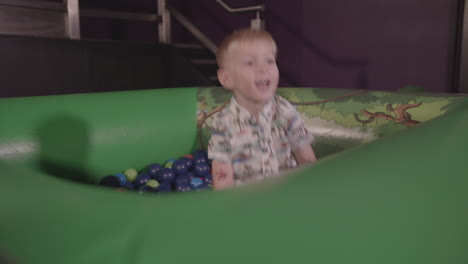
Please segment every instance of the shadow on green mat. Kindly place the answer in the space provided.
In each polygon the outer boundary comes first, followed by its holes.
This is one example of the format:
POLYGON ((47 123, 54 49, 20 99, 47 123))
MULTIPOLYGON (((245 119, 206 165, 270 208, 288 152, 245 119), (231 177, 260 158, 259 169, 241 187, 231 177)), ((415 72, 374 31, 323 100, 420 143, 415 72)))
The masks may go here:
POLYGON ((78 118, 71 116, 54 116, 38 126, 36 133, 39 144, 39 155, 38 159, 41 170, 48 174, 56 177, 63 178, 74 181, 85 182, 92 182, 89 174, 86 170, 86 161, 90 146, 90 134, 88 125, 83 121, 78 118))

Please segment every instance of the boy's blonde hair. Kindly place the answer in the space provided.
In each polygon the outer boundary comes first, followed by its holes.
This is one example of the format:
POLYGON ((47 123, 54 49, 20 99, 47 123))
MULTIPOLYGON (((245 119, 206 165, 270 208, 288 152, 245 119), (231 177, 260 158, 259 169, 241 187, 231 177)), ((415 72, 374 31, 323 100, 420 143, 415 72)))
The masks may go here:
POLYGON ((273 47, 275 56, 277 52, 277 48, 276 43, 270 33, 263 30, 259 30, 248 28, 235 31, 224 39, 219 46, 216 54, 216 58, 219 68, 222 68, 226 59, 226 56, 231 48, 236 45, 243 44, 258 40, 265 40, 271 43, 273 47))

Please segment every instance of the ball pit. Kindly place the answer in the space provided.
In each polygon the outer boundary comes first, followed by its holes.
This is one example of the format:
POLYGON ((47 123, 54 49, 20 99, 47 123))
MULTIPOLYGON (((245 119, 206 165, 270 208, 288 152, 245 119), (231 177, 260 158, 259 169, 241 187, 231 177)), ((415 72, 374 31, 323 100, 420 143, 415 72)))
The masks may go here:
POLYGON ((209 165, 206 151, 200 150, 196 150, 193 155, 185 155, 178 159, 171 159, 166 162, 164 167, 157 163, 153 163, 145 167, 138 172, 132 168, 127 169, 122 173, 117 173, 113 175, 109 175, 102 178, 99 183, 100 185, 113 188, 122 189, 122 187, 132 191, 136 188, 139 193, 156 193, 163 192, 165 193, 173 191, 185 192, 195 190, 204 190, 212 188, 211 166, 209 165), (194 163, 192 159, 187 157, 198 157, 203 157, 194 163), (161 183, 166 183, 165 187, 159 187, 161 183), (138 176, 134 177, 136 171, 138 176), (170 167, 165 165, 170 163, 170 167), (200 176, 195 178, 195 175, 200 176), (132 183, 127 185, 127 182, 132 183))

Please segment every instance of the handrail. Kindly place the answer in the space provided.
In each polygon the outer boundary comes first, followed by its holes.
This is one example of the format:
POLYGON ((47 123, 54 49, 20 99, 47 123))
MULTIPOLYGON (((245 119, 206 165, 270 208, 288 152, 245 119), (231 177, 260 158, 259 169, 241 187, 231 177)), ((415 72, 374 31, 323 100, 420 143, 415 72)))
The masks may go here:
MULTIPOLYGON (((103 18, 113 19, 132 20, 138 20, 152 22, 156 22, 160 19, 157 14, 149 13, 118 11, 98 9, 83 8, 79 8, 79 11, 77 10, 80 16, 103 18)), ((0 6, 19 7, 23 8, 55 12, 61 12, 66 13, 69 11, 67 5, 70 2, 65 3, 49 2, 41 1, 19 0, 0 0, 0 6)))
POLYGON ((218 3, 228 11, 232 13, 247 12, 253 11, 262 12, 264 11, 264 4, 259 5, 255 6, 246 7, 240 8, 232 8, 222 0, 216 0, 218 3))
POLYGON ((193 24, 189 21, 190 20, 177 10, 171 6, 167 5, 167 8, 176 19, 188 30, 206 47, 214 54, 216 54, 217 50, 217 48, 215 44, 205 35, 193 24))
POLYGON ((24 8, 33 9, 34 9, 57 12, 66 12, 67 8, 65 4, 63 3, 48 2, 40 1, 34 2, 36 1, 18 0, 0 0, 0 6, 22 7, 24 8))
POLYGON ((104 18, 113 19, 132 20, 136 20, 152 22, 157 22, 159 18, 158 14, 146 13, 127 12, 123 11, 115 11, 95 9, 81 8, 80 11, 80 15, 82 16, 89 17, 104 18))

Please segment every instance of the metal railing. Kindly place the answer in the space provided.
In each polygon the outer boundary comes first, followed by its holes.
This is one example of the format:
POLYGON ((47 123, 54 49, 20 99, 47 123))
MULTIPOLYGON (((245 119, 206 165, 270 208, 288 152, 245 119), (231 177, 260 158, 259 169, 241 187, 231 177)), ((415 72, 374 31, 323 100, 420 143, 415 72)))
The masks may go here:
POLYGON ((176 9, 170 6, 167 6, 170 12, 180 23, 182 25, 207 48, 213 53, 215 54, 217 50, 217 48, 215 44, 204 34, 186 17, 176 9))
POLYGON ((224 9, 231 13, 253 12, 256 12, 256 18, 252 20, 251 21, 251 28, 260 30, 264 30, 265 28, 265 21, 260 18, 260 12, 264 12, 265 8, 264 4, 247 7, 237 8, 233 8, 231 7, 222 0, 216 0, 224 9))
MULTIPOLYGON (((217 50, 216 45, 192 23, 191 24, 190 20, 175 8, 171 6, 164 4, 164 7, 168 9, 175 19, 207 48, 213 53, 215 54, 217 50)), ((256 12, 256 18, 251 21, 251 27, 257 29, 264 29, 265 25, 264 21, 260 17, 260 12, 263 12, 265 10, 265 6, 263 4, 254 6, 238 8, 233 8, 228 5, 222 0, 216 0, 224 9, 231 13, 256 12)), ((168 30, 164 23, 170 23, 168 22, 162 21, 162 29, 168 30)), ((159 3, 167 1, 164 0, 158 0, 159 3)))
MULTIPOLYGON (((0 0, 0 7, 11 8, 20 8, 23 12, 30 13, 32 17, 37 17, 37 11, 41 12, 41 19, 50 19, 46 16, 58 16, 62 13, 65 18, 65 22, 63 26, 64 30, 64 37, 75 39, 81 39, 80 21, 80 17, 88 17, 129 20, 138 20, 158 23, 159 43, 171 44, 171 15, 186 29, 206 47, 215 54, 218 47, 185 16, 175 8, 167 4, 167 0, 158 0, 158 7, 157 13, 140 13, 97 9, 79 8, 79 0, 62 0, 62 3, 58 2, 37 1, 23 0, 0 0)), ((264 4, 238 8, 232 8, 222 0, 216 0, 224 9, 231 13, 256 12, 256 18, 251 21, 251 27, 259 29, 264 28, 264 22, 260 17, 260 13, 264 12, 265 8, 264 4)), ((28 17, 22 18, 28 21, 28 17)), ((29 20, 33 24, 34 20, 29 20)), ((54 21, 60 21, 55 18, 54 21)))

